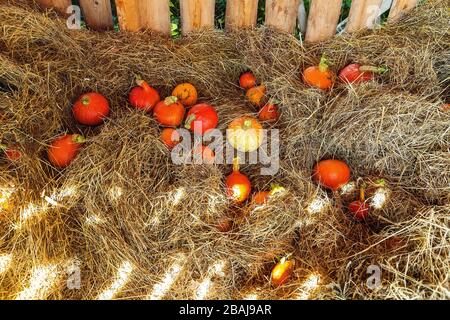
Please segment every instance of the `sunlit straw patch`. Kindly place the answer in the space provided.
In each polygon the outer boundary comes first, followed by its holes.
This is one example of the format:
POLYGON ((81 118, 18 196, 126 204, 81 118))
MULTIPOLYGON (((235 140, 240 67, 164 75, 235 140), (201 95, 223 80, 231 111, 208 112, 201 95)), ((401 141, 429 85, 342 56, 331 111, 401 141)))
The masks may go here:
POLYGON ((331 205, 331 203, 327 196, 316 196, 310 203, 306 209, 307 212, 311 214, 316 214, 321 212, 329 206, 331 205))
POLYGON ((182 199, 183 199, 186 194, 185 188, 184 187, 180 187, 171 192, 170 195, 170 200, 173 205, 178 205, 182 199))
POLYGON ((244 300, 249 300, 251 301, 258 300, 258 294, 254 293, 250 293, 246 295, 245 295, 243 299, 244 300))
POLYGON ((197 288, 195 294, 195 299, 198 300, 203 300, 207 297, 211 290, 212 284, 213 286, 212 277, 215 276, 223 277, 225 276, 224 271, 223 271, 226 265, 226 261, 221 260, 216 262, 213 265, 209 267, 207 275, 197 288))
POLYGON ((316 274, 311 274, 302 284, 299 289, 299 293, 297 299, 300 300, 305 300, 309 299, 310 296, 319 285, 320 281, 320 275, 316 274))
POLYGON ((372 198, 371 205, 373 207, 376 209, 382 209, 389 197, 391 192, 389 189, 385 188, 378 188, 375 192, 372 198))
POLYGON ((9 207, 8 203, 11 197, 15 191, 15 188, 13 187, 0 187, 0 210, 5 208, 9 207))
POLYGON ((46 203, 44 204, 39 204, 29 203, 27 206, 21 209, 20 214, 19 221, 13 224, 14 229, 18 230, 22 228, 31 218, 36 217, 46 212, 49 208, 49 207, 46 203))
POLYGON ((75 186, 69 186, 54 192, 49 196, 47 196, 45 191, 42 192, 42 196, 45 201, 51 206, 55 207, 59 206, 63 206, 63 201, 67 198, 72 196, 76 194, 78 190, 75 186))
POLYGON ((33 268, 30 279, 29 285, 17 295, 16 300, 38 300, 45 299, 51 289, 55 284, 58 278, 57 265, 55 264, 50 264, 48 265, 41 265, 33 268))
POLYGON ((7 271, 11 265, 12 259, 13 258, 12 254, 1 254, 0 257, 0 274, 1 274, 7 271))
POLYGON ((123 188, 122 188, 118 186, 112 186, 109 190, 108 192, 109 196, 112 201, 116 201, 121 197, 122 197, 124 193, 123 188))
POLYGON ((95 214, 91 214, 86 217, 85 224, 89 226, 103 224, 105 222, 102 218, 95 214))
POLYGON ((166 273, 161 281, 154 285, 153 289, 147 299, 152 300, 161 300, 165 296, 179 276, 183 269, 183 266, 186 259, 185 255, 181 255, 176 258, 174 263, 170 267, 166 273))
POLYGON ((114 298, 126 284, 129 280, 130 275, 133 270, 133 268, 132 264, 128 261, 124 261, 119 268, 114 280, 114 281, 109 288, 105 290, 98 296, 98 300, 110 300, 114 298))
POLYGON ((356 188, 356 183, 354 182, 350 182, 341 187, 340 192, 341 195, 345 195, 349 194, 355 190, 356 188))

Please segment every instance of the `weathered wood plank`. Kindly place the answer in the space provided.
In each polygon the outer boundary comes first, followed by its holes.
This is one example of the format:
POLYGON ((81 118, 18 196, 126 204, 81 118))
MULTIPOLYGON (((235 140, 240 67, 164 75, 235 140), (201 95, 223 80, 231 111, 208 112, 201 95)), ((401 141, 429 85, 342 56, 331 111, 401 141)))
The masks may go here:
POLYGON ((281 31, 292 33, 294 32, 296 24, 298 14, 299 0, 266 0, 266 17, 265 24, 268 26, 273 27, 281 31))
POLYGON ((214 26, 215 0, 180 0, 181 17, 182 27, 182 33, 186 34, 192 31, 198 30, 202 28, 210 27, 213 28, 214 26))
POLYGON ((238 28, 255 27, 257 22, 258 4, 258 0, 227 0, 226 14, 226 18, 225 22, 227 30, 238 28))
POLYGON ((37 0, 38 3, 44 8, 53 8, 60 14, 64 16, 68 15, 67 12, 68 7, 72 5, 72 1, 70 0, 37 0))
POLYGON ((362 29, 369 28, 373 28, 377 20, 380 9, 381 4, 383 0, 353 0, 350 10, 348 23, 346 29, 349 32, 353 32, 362 29))
POLYGON ((168 0, 116 0, 116 6, 119 19, 119 25, 121 30, 132 31, 139 31, 144 29, 148 29, 159 32, 166 35, 169 35, 171 30, 169 2, 168 0))
POLYGON ((342 4, 342 0, 335 0, 331 1, 327 0, 312 0, 309 14, 306 34, 305 41, 310 42, 318 42, 326 40, 332 37, 336 32, 337 23, 338 23, 341 11, 342 4))
POLYGON ((91 29, 100 31, 103 30, 109 30, 113 29, 113 20, 112 15, 111 4, 110 0, 80 0, 80 4, 83 14, 85 20, 87 25, 91 29))
POLYGON ((404 14, 412 9, 418 4, 418 0, 394 0, 389 14, 388 21, 389 22, 394 22, 401 18, 403 14, 404 14))

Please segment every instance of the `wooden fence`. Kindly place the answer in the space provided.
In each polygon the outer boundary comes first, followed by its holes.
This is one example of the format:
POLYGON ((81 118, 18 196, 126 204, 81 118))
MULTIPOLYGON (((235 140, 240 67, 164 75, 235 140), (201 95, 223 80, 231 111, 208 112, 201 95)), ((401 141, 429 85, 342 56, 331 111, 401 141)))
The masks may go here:
MULTIPOLYGON (((169 0, 79 0, 86 24, 92 30, 108 30, 113 28, 112 8, 111 1, 115 1, 120 29, 130 31, 149 29, 169 35, 171 30, 169 0)), ((316 42, 326 40, 335 34, 341 12, 342 0, 311 0, 311 4, 307 24, 305 40, 309 42, 316 42)), ((186 34, 202 28, 214 28, 215 0, 180 0, 182 34, 186 34)), ((266 0, 266 11, 265 24, 284 32, 294 32, 297 21, 299 4, 301 0, 266 0)), ((257 21, 258 0, 227 0, 225 25, 226 29, 254 27, 257 21)), ((373 27, 383 0, 353 0, 346 31, 351 32, 365 28, 373 27)), ((419 0, 393 0, 389 15, 388 22, 394 22, 405 12, 416 6, 419 0)), ((67 8, 72 4, 72 0, 35 0, 42 6, 46 8, 53 8, 64 15, 68 15, 67 8)))

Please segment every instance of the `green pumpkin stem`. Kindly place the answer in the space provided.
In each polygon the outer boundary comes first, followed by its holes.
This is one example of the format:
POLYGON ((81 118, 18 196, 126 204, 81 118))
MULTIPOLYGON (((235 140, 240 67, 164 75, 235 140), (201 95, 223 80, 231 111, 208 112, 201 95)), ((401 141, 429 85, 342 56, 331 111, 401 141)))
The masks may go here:
POLYGON ((87 96, 83 96, 81 100, 82 105, 87 106, 90 104, 90 98, 87 96))
POLYGON ((246 130, 251 128, 252 126, 252 120, 250 119, 246 119, 245 121, 244 119, 243 129, 245 129, 246 130))
POLYGON ((166 98, 165 98, 164 102, 166 105, 170 105, 175 103, 178 102, 178 98, 175 96, 170 96, 166 98))
POLYGON ((240 161, 239 157, 237 157, 233 159, 233 172, 239 172, 240 170, 240 161))
POLYGON ((285 188, 278 184, 272 184, 271 187, 270 195, 272 195, 286 191, 285 190, 285 188))
POLYGON ((185 123, 185 128, 189 130, 192 128, 192 124, 196 119, 196 115, 192 114, 188 116, 185 123))
POLYGON ((75 134, 74 136, 73 134, 72 141, 78 144, 82 144, 86 142, 86 138, 84 136, 77 134, 75 134))
POLYGON ((323 54, 320 60, 319 66, 319 70, 322 72, 326 72, 328 69, 330 64, 328 59, 326 58, 325 54, 323 54))

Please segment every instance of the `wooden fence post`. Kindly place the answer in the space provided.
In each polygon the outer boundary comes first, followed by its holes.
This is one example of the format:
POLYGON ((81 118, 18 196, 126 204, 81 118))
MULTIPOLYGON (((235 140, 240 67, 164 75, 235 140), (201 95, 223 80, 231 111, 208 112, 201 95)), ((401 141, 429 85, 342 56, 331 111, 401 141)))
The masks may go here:
POLYGON ((391 8, 389 13, 388 22, 394 22, 401 18, 402 15, 408 11, 412 9, 418 4, 418 0, 394 0, 391 8))
POLYGON ((99 31, 104 30, 109 30, 113 29, 113 22, 111 6, 110 0, 80 0, 80 3, 85 20, 87 25, 90 29, 99 31))
POLYGON ((225 24, 227 30, 239 28, 255 27, 257 22, 258 4, 258 0, 227 0, 226 9, 226 15, 225 24))
POLYGON ((132 31, 137 31, 145 29, 149 29, 166 35, 170 35, 171 30, 170 17, 169 0, 116 0, 116 6, 119 19, 119 25, 121 30, 132 31))
POLYGON ((180 0, 181 17, 182 27, 182 33, 185 34, 195 30, 198 30, 205 27, 214 27, 215 0, 180 0))
POLYGON ((350 11, 346 31, 351 32, 366 28, 372 28, 375 24, 378 17, 381 4, 383 0, 353 0, 350 11))
POLYGON ((273 27, 281 31, 292 33, 294 32, 298 15, 299 0, 266 0, 266 16, 265 25, 273 27))
POLYGON ((326 40, 332 37, 336 32, 337 23, 338 23, 341 11, 342 4, 342 0, 335 0, 331 1, 327 0, 312 0, 309 14, 306 34, 305 41, 310 42, 317 42, 326 40))
POLYGON ((72 5, 72 1, 70 0, 37 0, 38 3, 44 8, 54 8, 60 15, 67 16, 67 8, 72 5))

